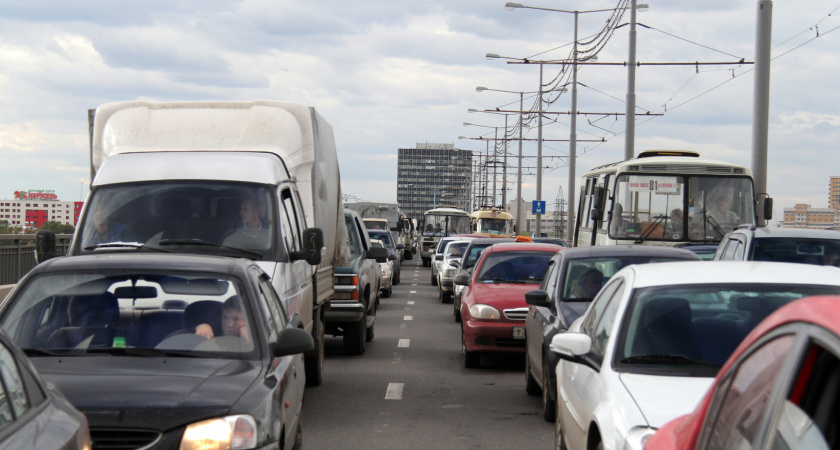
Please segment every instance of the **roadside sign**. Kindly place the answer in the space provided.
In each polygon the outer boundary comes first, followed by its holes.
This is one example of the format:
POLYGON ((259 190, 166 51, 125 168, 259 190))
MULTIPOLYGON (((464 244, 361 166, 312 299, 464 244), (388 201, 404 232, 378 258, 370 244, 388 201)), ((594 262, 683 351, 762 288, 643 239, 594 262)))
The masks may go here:
POLYGON ((545 214, 546 205, 546 201, 541 201, 535 200, 533 201, 532 202, 532 214, 538 215, 542 215, 545 214))

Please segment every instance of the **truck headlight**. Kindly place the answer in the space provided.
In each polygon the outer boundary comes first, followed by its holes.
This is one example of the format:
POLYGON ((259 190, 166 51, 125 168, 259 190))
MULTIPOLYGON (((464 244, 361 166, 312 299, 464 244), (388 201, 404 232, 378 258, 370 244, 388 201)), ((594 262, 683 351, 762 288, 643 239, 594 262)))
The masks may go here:
POLYGON ((194 423, 187 426, 181 439, 180 450, 237 450, 254 448, 257 443, 257 429, 255 421, 251 415, 233 415, 194 423))
POLYGON ((495 320, 500 319, 500 314, 498 310, 492 306, 480 304, 470 306, 469 311, 471 316, 478 319, 495 320))

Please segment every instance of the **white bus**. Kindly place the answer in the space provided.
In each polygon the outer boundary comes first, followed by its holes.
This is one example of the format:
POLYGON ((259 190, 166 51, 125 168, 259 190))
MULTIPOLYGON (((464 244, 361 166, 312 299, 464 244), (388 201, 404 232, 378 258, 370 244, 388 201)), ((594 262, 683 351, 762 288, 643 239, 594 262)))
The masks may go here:
POLYGON ((468 234, 470 229, 470 217, 467 212, 455 208, 447 207, 442 207, 425 211, 421 243, 421 257, 424 266, 430 266, 432 257, 439 241, 443 237, 459 234, 468 234))
MULTIPOLYGON (((698 153, 689 151, 652 150, 640 153, 637 158, 597 167, 585 173, 583 177, 574 234, 574 246, 629 244, 675 245, 683 243, 717 244, 724 235, 739 224, 756 224, 756 197, 750 170, 742 166, 701 158, 698 153)), ((769 219, 772 212, 772 200, 762 197, 760 207, 765 219, 769 219)))

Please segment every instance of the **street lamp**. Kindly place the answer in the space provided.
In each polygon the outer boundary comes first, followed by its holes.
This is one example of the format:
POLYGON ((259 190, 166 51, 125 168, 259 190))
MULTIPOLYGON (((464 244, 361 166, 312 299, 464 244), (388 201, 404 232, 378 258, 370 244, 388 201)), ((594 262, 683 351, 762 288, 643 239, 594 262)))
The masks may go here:
MULTIPOLYGON (((507 2, 505 8, 511 11, 520 8, 541 10, 574 14, 574 45, 572 62, 573 66, 571 128, 570 137, 568 194, 569 200, 568 204, 567 223, 568 236, 573 237, 573 223, 571 219, 574 213, 576 167, 576 145, 577 135, 576 131, 577 93, 577 67, 579 61, 591 61, 592 57, 581 60, 578 57, 578 20, 579 14, 597 12, 614 11, 616 8, 579 11, 566 10, 525 6, 519 3, 507 2)), ((632 5, 626 9, 631 9, 631 27, 630 60, 628 64, 627 125, 625 144, 625 159, 632 159, 635 118, 635 34, 636 8, 646 12, 649 8, 647 4, 636 4, 636 0, 632 0, 632 5)), ((536 222, 536 232, 540 233, 540 217, 538 214, 536 222)), ((498 59, 498 55, 489 53, 485 56, 489 59, 498 59)), ((542 89, 542 62, 540 62, 540 86, 542 89)), ((538 173, 538 192, 541 188, 539 175, 541 167, 538 173)), ((542 107, 542 96, 540 92, 540 116, 542 107)))

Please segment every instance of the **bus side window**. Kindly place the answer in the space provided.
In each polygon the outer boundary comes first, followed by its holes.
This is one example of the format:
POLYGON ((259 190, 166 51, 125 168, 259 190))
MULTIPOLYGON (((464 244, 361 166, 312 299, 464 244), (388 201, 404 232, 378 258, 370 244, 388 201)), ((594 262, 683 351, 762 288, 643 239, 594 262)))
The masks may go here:
POLYGON ((583 208, 578 213, 583 217, 583 221, 581 223, 581 228, 587 229, 591 229, 590 217, 592 201, 592 192, 594 184, 594 178, 588 178, 586 184, 583 198, 584 200, 583 208))

